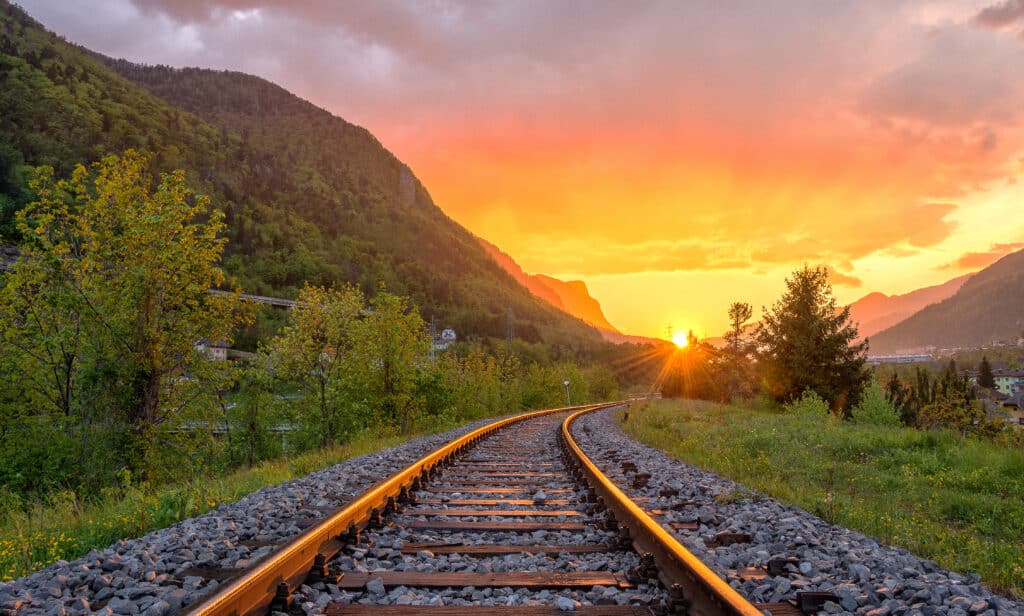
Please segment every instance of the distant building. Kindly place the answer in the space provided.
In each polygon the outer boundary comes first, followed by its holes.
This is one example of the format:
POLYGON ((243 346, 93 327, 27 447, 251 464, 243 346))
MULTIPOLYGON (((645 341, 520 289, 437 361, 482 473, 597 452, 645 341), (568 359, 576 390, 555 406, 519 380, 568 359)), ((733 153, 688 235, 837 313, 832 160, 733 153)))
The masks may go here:
POLYGON ((225 341, 214 342, 204 339, 198 342, 194 345, 196 350, 205 355, 210 361, 227 361, 229 346, 225 341))
POLYGON ((1002 406, 1007 417, 1011 422, 1015 423, 1019 426, 1024 426, 1024 389, 1022 389, 1015 394, 1002 402, 1002 406))
POLYGON ((445 328, 440 334, 434 337, 433 344, 435 350, 445 350, 449 348, 449 346, 457 341, 457 335, 454 329, 450 328, 445 328))
POLYGON ((932 361, 932 356, 928 354, 918 354, 916 355, 896 355, 874 356, 868 356, 866 361, 869 365, 892 364, 906 364, 932 361))
POLYGON ((1024 371, 998 369, 993 371, 996 388, 999 392, 1007 396, 1013 396, 1019 393, 1024 385, 1024 371))

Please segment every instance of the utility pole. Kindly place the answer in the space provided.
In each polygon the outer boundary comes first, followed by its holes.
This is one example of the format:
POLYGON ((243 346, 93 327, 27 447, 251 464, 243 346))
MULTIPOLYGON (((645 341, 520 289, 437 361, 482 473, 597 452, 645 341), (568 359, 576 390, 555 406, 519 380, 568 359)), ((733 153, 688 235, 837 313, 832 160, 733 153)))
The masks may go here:
POLYGON ((429 327, 430 345, 429 356, 432 363, 435 360, 436 356, 435 342, 436 338, 436 326, 435 319, 434 315, 432 315, 429 327))
POLYGON ((509 304, 507 314, 507 340, 510 345, 515 336, 514 321, 514 316, 513 309, 511 304, 509 304))

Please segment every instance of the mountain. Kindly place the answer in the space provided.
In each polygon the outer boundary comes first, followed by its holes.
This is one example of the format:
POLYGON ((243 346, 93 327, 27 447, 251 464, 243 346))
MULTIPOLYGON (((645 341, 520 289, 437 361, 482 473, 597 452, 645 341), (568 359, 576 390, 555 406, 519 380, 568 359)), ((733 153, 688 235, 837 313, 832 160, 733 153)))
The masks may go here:
POLYGON ((518 339, 555 345, 572 352, 586 352, 604 344, 597 330, 536 298, 492 259, 468 231, 443 214, 415 175, 371 134, 265 80, 237 72, 145 66, 108 58, 71 44, 49 32, 19 8, 0 1, 0 237, 17 241, 12 214, 33 198, 27 187, 34 166, 51 165, 59 178, 69 175, 75 165, 133 148, 148 152, 157 173, 183 167, 190 184, 226 213, 229 242, 224 265, 248 292, 292 298, 306 281, 316 284, 352 282, 371 295, 381 287, 410 297, 425 318, 456 329, 461 337, 504 337, 511 317, 518 339))
POLYGON ((870 338, 870 353, 875 354, 886 354, 932 347, 949 349, 954 348, 975 348, 1002 341, 1015 343, 1024 331, 1024 250, 1010 254, 970 277, 954 295, 938 303, 926 307, 896 325, 876 334, 870 338))
POLYGON ((559 309, 580 319, 586 323, 597 328, 604 340, 617 344, 650 344, 661 345, 666 341, 647 337, 631 335, 622 333, 607 320, 598 301, 590 295, 588 289, 583 281, 565 281, 541 274, 527 274, 514 259, 495 245, 482 238, 477 238, 481 245, 502 268, 533 294, 559 309))
POLYGON ((582 281, 564 281, 541 274, 535 274, 535 279, 554 291, 560 300, 565 311, 602 330, 613 332, 619 332, 606 318, 598 301, 590 295, 586 284, 582 281))
POLYGON ((851 320, 857 324, 861 338, 869 337, 902 321, 927 306, 944 300, 955 294, 972 275, 968 274, 953 279, 941 284, 916 290, 905 294, 888 296, 878 292, 872 293, 850 304, 851 320))
POLYGON ((597 300, 590 296, 585 283, 581 281, 566 282, 552 277, 540 274, 532 275, 526 273, 514 259, 495 245, 482 238, 477 238, 481 245, 496 262, 517 281, 531 291, 535 296, 599 329, 615 333, 620 333, 606 318, 597 300))

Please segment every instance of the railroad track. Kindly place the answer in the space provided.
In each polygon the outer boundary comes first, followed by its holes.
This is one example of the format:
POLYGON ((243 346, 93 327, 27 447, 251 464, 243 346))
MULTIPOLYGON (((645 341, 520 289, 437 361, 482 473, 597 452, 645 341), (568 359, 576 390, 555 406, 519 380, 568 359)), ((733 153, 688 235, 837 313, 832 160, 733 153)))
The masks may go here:
MULTIPOLYGON (((331 615, 556 614, 563 610, 603 616, 654 614, 733 615, 754 616, 765 610, 776 616, 801 613, 792 604, 751 605, 692 555, 644 510, 644 503, 631 501, 583 452, 569 430, 575 417, 610 405, 536 412, 496 422, 454 440, 382 482, 246 571, 227 572, 219 591, 187 609, 187 614, 207 616, 258 614, 271 612, 324 613, 331 615)), ((638 482, 645 478, 626 462, 622 466, 638 482)))

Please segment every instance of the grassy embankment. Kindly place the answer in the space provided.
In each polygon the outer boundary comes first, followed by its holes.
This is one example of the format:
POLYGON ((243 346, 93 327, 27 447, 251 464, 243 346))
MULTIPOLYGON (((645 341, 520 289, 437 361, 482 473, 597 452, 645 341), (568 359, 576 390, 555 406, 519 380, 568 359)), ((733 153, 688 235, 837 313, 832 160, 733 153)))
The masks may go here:
POLYGON ((985 583, 998 590, 1024 597, 1024 450, 962 437, 953 432, 924 432, 906 428, 868 426, 782 413, 778 409, 725 406, 700 401, 662 400, 634 406, 623 428, 637 439, 696 466, 721 474, 788 504, 799 506, 834 524, 848 527, 904 548, 956 571, 979 573, 985 583))
POLYGON ((452 429, 452 424, 405 437, 365 435, 355 438, 346 444, 304 453, 291 458, 265 461, 250 468, 237 469, 225 475, 152 488, 131 486, 107 491, 102 497, 83 502, 70 493, 55 493, 46 501, 15 508, 0 502, 0 581, 12 579, 43 568, 58 560, 71 560, 84 555, 91 549, 101 549, 122 538, 136 537, 234 501, 258 489, 296 478, 358 456, 394 446, 413 438, 452 429))

